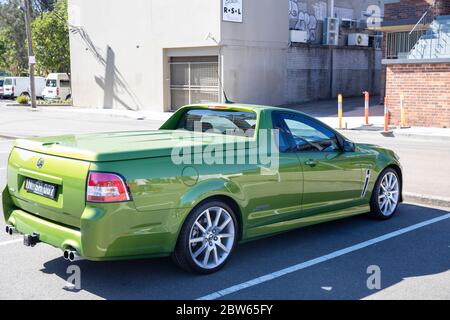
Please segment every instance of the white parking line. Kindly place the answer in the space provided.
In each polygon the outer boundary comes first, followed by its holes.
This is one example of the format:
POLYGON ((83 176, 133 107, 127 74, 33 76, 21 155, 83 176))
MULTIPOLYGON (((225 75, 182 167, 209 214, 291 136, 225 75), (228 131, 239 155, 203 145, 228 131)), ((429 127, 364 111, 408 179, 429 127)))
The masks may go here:
POLYGON ((384 235, 331 253, 290 267, 250 280, 246 282, 221 290, 202 297, 196 300, 214 300, 263 283, 270 281, 295 272, 321 263, 344 255, 390 239, 424 227, 450 218, 450 212, 448 214, 410 226, 384 235))
POLYGON ((16 243, 23 242, 23 239, 17 239, 13 240, 4 242, 0 242, 0 246, 3 246, 16 243))

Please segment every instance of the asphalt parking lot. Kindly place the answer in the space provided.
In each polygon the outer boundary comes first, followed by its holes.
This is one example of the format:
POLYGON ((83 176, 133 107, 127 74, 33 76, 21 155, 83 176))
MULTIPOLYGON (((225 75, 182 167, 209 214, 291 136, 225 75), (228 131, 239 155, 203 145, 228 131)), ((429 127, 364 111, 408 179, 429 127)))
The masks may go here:
MULTIPOLYGON (((449 210, 429 208, 412 204, 403 204, 398 213, 392 220, 381 222, 362 216, 306 228, 269 238, 240 245, 226 268, 219 273, 207 276, 191 275, 177 268, 169 258, 114 262, 102 262, 76 261, 81 270, 81 290, 67 288, 68 271, 69 263, 62 258, 60 250, 41 244, 33 248, 24 247, 19 236, 10 236, 0 232, 0 264, 1 268, 0 285, 0 299, 187 299, 210 298, 235 299, 450 299, 450 217, 449 210), (381 289, 369 289, 367 283, 370 276, 366 271, 374 266, 379 269, 381 289)), ((0 140, 0 185, 5 185, 6 173, 5 166, 12 140, 0 140)), ((1 220, 0 227, 4 231, 5 224, 1 220)))
MULTIPOLYGON (((240 245, 228 265, 219 273, 207 276, 199 276, 186 273, 175 266, 169 258, 114 262, 100 262, 78 261, 72 264, 81 267, 81 288, 73 290, 67 287, 68 269, 71 264, 64 260, 60 250, 41 244, 33 248, 24 247, 20 236, 9 237, 4 231, 6 223, 0 218, 0 299, 239 299, 450 299, 450 209, 434 208, 408 203, 401 205, 397 215, 389 221, 381 222, 362 216, 311 227, 240 245), (374 269, 380 282, 379 290, 370 285, 374 269)), ((158 128, 158 121, 142 121, 86 115, 34 113, 24 110, 0 108, 0 133, 19 133, 27 136, 152 128, 158 128)), ((399 153, 405 166, 406 181, 411 192, 433 192, 438 195, 446 195, 448 170, 440 166, 426 166, 431 171, 425 176, 414 173, 422 172, 426 158, 447 159, 449 150, 442 142, 421 142, 408 139, 377 140, 371 136, 351 137, 356 141, 375 143, 391 147, 399 153)), ((6 163, 13 140, 0 137, 0 185, 2 189, 6 182, 6 163)))

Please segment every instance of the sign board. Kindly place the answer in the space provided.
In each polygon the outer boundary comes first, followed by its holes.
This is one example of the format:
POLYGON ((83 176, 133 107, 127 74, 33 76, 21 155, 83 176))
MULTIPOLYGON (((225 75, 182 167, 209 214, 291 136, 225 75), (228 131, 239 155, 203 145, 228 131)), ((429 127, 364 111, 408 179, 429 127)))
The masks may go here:
POLYGON ((35 56, 29 56, 29 64, 36 64, 36 60, 35 56))
POLYGON ((245 0, 222 0, 223 2, 223 21, 231 22, 235 22, 242 23, 243 21, 243 1, 245 0))

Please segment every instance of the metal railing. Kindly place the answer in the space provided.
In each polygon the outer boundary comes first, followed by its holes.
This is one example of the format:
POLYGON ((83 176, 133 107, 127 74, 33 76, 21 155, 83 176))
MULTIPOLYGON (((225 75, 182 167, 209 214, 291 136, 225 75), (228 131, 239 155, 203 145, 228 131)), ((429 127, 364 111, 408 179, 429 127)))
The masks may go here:
POLYGON ((409 53, 415 46, 418 42, 421 37, 426 33, 426 30, 416 30, 411 33, 407 31, 405 32, 388 32, 386 35, 386 48, 385 57, 388 59, 396 59, 403 58, 407 57, 409 53))
POLYGON ((438 17, 432 24, 429 30, 419 39, 417 43, 408 55, 408 59, 429 59, 446 58, 450 57, 450 17, 438 17))
POLYGON ((427 30, 423 30, 423 27, 429 25, 433 22, 434 18, 434 4, 428 7, 421 17, 414 26, 409 32, 397 32, 387 33, 385 57, 388 59, 404 59, 409 57, 410 53, 417 45, 422 37, 426 34, 427 30), (418 29, 420 25, 422 28, 418 29))

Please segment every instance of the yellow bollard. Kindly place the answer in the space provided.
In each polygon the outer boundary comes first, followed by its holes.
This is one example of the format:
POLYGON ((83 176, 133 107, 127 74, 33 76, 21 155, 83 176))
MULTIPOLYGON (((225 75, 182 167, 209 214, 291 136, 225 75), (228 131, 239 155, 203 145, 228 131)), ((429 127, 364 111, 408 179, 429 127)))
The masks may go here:
POLYGON ((389 126, 390 119, 389 116, 389 100, 387 96, 386 95, 384 102, 384 133, 390 133, 389 126))
POLYGON ((338 96, 338 111, 339 125, 339 129, 342 129, 343 127, 343 97, 340 93, 338 96))
POLYGON ((401 128, 410 128, 407 125, 406 115, 406 111, 404 103, 405 98, 404 94, 401 94, 400 97, 400 102, 401 120, 401 128))

